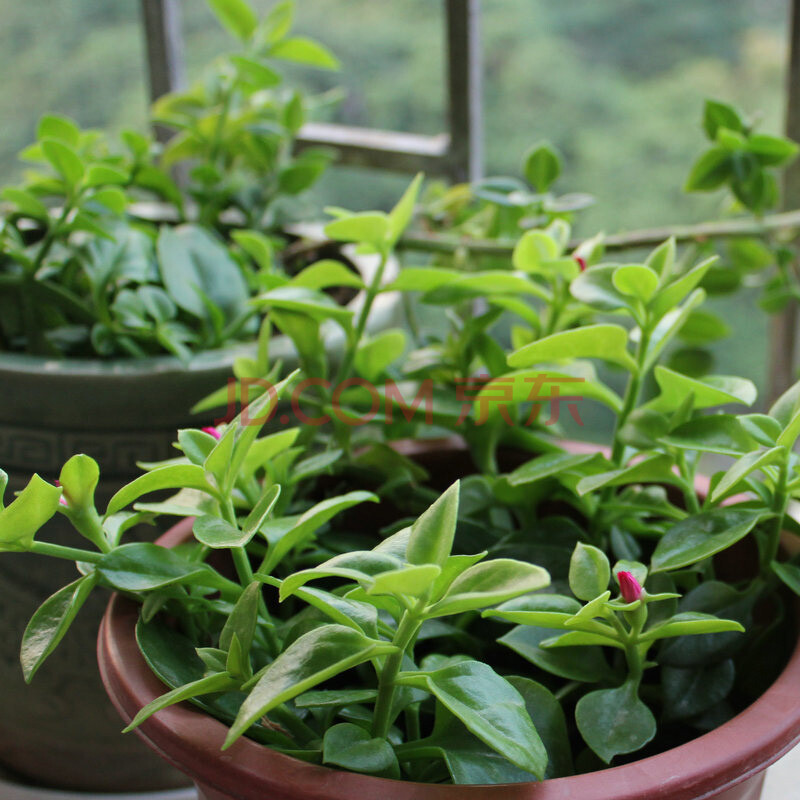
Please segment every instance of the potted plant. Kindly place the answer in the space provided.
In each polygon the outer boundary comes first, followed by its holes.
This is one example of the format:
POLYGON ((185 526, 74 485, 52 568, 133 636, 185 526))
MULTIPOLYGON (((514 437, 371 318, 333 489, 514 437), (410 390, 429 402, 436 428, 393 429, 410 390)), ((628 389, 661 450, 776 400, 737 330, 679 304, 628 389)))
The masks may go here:
MULTIPOLYGON (((778 550, 781 531, 795 531, 786 506, 797 485, 794 443, 800 430, 800 385, 764 414, 714 412, 719 406, 756 400, 752 383, 725 376, 690 378, 658 363, 705 293, 697 287, 712 263, 682 264, 668 240, 642 264, 583 264, 563 253, 558 227, 524 234, 513 259, 516 269, 474 276, 438 268, 404 269, 393 286, 449 308, 472 299, 481 285, 493 306, 488 315, 457 315, 450 332, 417 329, 420 347, 410 353, 394 332, 364 336, 369 309, 354 321, 340 321, 348 346, 338 368, 320 362, 317 324, 331 312, 266 291, 259 302, 274 313, 294 312, 285 328, 297 340, 302 371, 275 382, 237 416, 215 430, 180 430, 177 458, 148 469, 116 493, 102 515, 95 509, 96 463, 76 455, 61 469, 60 488, 37 477, 0 514, 2 549, 46 555, 79 565, 79 578, 48 600, 32 620, 23 641, 23 667, 31 676, 60 641, 87 595, 98 585, 118 591, 104 622, 98 649, 105 682, 119 710, 157 750, 192 775, 206 798, 247 797, 455 796, 456 791, 508 798, 740 798, 757 795, 760 770, 795 743, 800 722, 793 608, 783 588, 800 589, 799 568, 778 550), (555 408, 591 399, 610 409, 615 427, 608 450, 571 448, 556 425, 555 408), (534 325, 525 297, 561 306, 550 331, 521 334, 509 355, 488 335, 509 313, 534 325), (187 518, 159 543, 122 543, 126 529, 155 512, 187 518), (41 541, 36 531, 56 513, 67 517, 91 547, 41 541), (380 391, 370 386, 403 370, 431 390, 413 410, 387 381, 380 391), (695 472, 702 453, 727 455, 733 461, 698 492, 695 472), (444 396, 459 381, 485 368, 489 378, 458 408, 444 396), (264 427, 285 401, 312 423, 287 429, 264 427), (462 433, 466 445, 430 440, 412 447, 393 440, 419 433, 462 433), (599 377, 593 361, 609 362, 626 375, 622 396, 599 377), (628 325, 594 321, 594 314, 619 315, 628 325), (378 422, 366 412, 409 411, 378 422), (147 494, 172 490, 171 499, 151 501, 147 494), (650 380, 658 387, 652 398, 641 399, 650 380), (329 413, 330 431, 316 423, 329 413)), ((413 206, 413 186, 390 214, 340 212, 326 233, 376 253, 385 264, 413 206)), ((366 297, 381 293, 378 277, 366 297)))
MULTIPOLYGON (((289 364, 297 359, 290 341, 262 322, 250 298, 266 289, 318 293, 345 316, 356 314, 375 264, 356 255, 334 273, 325 269, 326 254, 290 260, 279 226, 289 219, 289 201, 313 183, 329 159, 319 152, 292 153, 293 139, 308 110, 309 99, 283 86, 275 65, 288 60, 332 68, 336 61, 321 45, 292 35, 292 4, 283 3, 262 21, 242 2, 236 15, 223 4, 212 4, 221 22, 241 39, 240 50, 218 60, 198 88, 162 99, 153 113, 162 124, 181 128, 162 153, 146 136, 126 130, 118 147, 98 131, 83 131, 65 117, 46 115, 39 123, 36 142, 20 155, 30 166, 22 183, 1 190, 6 206, 0 235, 0 371, 5 390, 0 406, 0 450, 13 490, 22 487, 30 471, 56 476, 64 451, 85 450, 102 464, 104 476, 97 493, 104 501, 136 472, 134 464, 169 458, 174 429, 194 422, 190 408, 234 373, 262 375, 277 360, 289 364), (140 201, 156 199, 168 205, 159 218, 143 211, 140 201), (171 179, 171 169, 186 173, 186 189, 171 179), (213 122, 214 138, 203 134, 213 122)), ((126 785, 132 789, 160 785, 159 762, 137 763, 135 743, 116 736, 114 715, 95 676, 88 648, 65 648, 27 695, 15 667, 4 665, 0 732, 4 766, 43 785, 102 790, 126 785), (85 741, 90 741, 106 772, 86 762, 85 741), (63 674, 72 674, 69 704, 62 691, 63 674)), ((64 572, 34 570, 26 559, 3 571, 4 631, 16 639, 43 591, 50 592, 63 583, 64 572)), ((372 321, 385 325, 393 318, 394 300, 382 297, 372 321)), ((97 604, 84 629, 84 645, 90 643, 103 606, 97 604)), ((331 352, 342 346, 334 330, 323 328, 331 352)))

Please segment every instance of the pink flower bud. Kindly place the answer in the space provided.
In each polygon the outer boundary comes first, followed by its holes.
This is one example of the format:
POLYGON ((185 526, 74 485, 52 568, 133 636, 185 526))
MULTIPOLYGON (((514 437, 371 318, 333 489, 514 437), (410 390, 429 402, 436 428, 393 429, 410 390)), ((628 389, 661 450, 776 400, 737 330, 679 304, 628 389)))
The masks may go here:
POLYGON ((621 594, 624 600, 628 603, 635 602, 641 598, 643 591, 642 587, 634 575, 628 571, 621 571, 617 573, 617 579, 619 583, 621 594))
POLYGON ((574 256, 574 259, 578 264, 581 272, 584 272, 587 268, 587 264, 586 259, 580 256, 574 256))
MULTIPOLYGON (((62 494, 59 499, 59 504, 63 506, 68 507, 68 502, 62 491, 62 494)), ((61 488, 61 483, 59 479, 54 481, 55 486, 61 488)))
POLYGON ((214 427, 202 427, 202 431, 214 437, 215 439, 220 440, 222 435, 218 428, 214 427))

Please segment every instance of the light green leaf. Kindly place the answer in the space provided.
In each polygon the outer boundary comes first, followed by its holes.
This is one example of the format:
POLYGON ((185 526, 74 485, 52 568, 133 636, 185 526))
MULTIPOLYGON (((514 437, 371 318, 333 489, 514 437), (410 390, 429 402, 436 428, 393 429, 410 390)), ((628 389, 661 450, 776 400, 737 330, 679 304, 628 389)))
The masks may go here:
POLYGON ((729 403, 740 403, 750 406, 756 401, 757 390, 752 381, 732 376, 705 376, 701 379, 692 378, 660 365, 655 367, 654 374, 661 392, 656 398, 645 405, 646 408, 662 413, 669 413, 679 408, 689 394, 694 395, 694 409, 703 409, 729 403))
POLYGON ((52 166, 63 178, 70 188, 74 188, 79 184, 84 174, 84 163, 72 147, 59 140, 53 139, 45 139, 40 143, 43 153, 52 166))
POLYGON ((56 514, 62 493, 60 489, 42 479, 39 475, 34 475, 26 486, 11 503, 0 511, 0 551, 25 552, 31 548, 36 532, 56 514))
POLYGON ((649 642, 665 638, 696 634, 705 634, 727 632, 745 632, 744 627, 737 621, 720 619, 712 615, 698 612, 680 612, 669 619, 650 628, 642 634, 640 641, 649 642))
POLYGON ((208 481, 203 467, 191 464, 177 464, 155 469, 140 476, 122 488, 111 498, 106 512, 106 516, 116 513, 146 494, 164 489, 180 489, 187 488, 200 490, 216 498, 218 497, 218 492, 208 481))
POLYGON ((636 362, 628 352, 628 332, 621 326, 610 324, 596 324, 556 333, 531 343, 511 354, 507 360, 510 367, 523 368, 550 361, 569 360, 579 358, 597 358, 619 364, 632 370, 636 368, 636 362))
POLYGON ((286 60, 325 69, 338 70, 340 66, 340 62, 329 50, 318 43, 305 37, 291 37, 277 42, 270 51, 270 57, 286 60))
POLYGON ((366 587, 367 595, 405 595, 413 597, 419 597, 430 591, 431 587, 441 573, 441 568, 434 564, 422 564, 418 565, 411 565, 380 573, 372 578, 366 587))
POLYGON ((291 280, 291 285, 316 290, 325 289, 335 286, 350 287, 360 289, 364 288, 363 282, 359 275, 346 267, 343 263, 330 259, 324 259, 305 268, 291 280))
POLYGON ((208 0, 208 4, 223 27, 236 37, 247 42, 252 36, 258 25, 258 19, 254 11, 246 0, 208 0))
POLYGON ((354 772, 377 775, 396 778, 400 778, 400 768, 392 746, 386 739, 372 737, 364 728, 352 723, 339 723, 327 729, 324 735, 322 749, 322 763, 335 765, 354 772))
POLYGON ((513 486, 526 485, 546 478, 565 474, 598 457, 598 453, 584 453, 574 454, 562 452, 558 452, 537 456, 512 472, 507 477, 508 482, 513 486))
POLYGON ((387 215, 379 212, 362 212, 343 217, 328 223, 324 230, 326 235, 333 240, 368 244, 380 249, 385 245, 389 236, 390 226, 390 221, 387 215))
POLYGON ((710 498, 712 503, 717 503, 739 490, 739 484, 749 475, 765 466, 782 461, 787 455, 787 450, 780 446, 763 451, 754 451, 746 454, 738 460, 728 469, 712 491, 710 498))
POLYGON ((65 497, 73 508, 80 509, 94 508, 94 493, 99 480, 100 471, 97 462, 89 456, 83 454, 79 454, 71 457, 62 468, 59 478, 65 497))
POLYGON ((635 483, 671 483, 678 484, 679 480, 671 470, 675 460, 668 454, 654 454, 646 457, 628 466, 619 469, 586 476, 577 483, 577 491, 581 496, 603 487, 625 485, 635 483))
POLYGON ((456 528, 458 514, 460 483, 456 480, 412 525, 407 547, 407 559, 412 564, 436 564, 443 567, 450 555, 456 528))
POLYGON ((545 142, 536 145, 529 150, 525 157, 523 170, 526 180, 540 193, 546 192, 559 175, 561 171, 561 161, 557 153, 549 143, 545 142))
POLYGON ((571 557, 569 572, 569 583, 571 591, 578 599, 586 601, 592 600, 607 590, 611 574, 610 565, 608 559, 604 553, 596 547, 579 542, 576 546, 571 557))
POLYGON ((419 193, 424 177, 423 173, 418 173, 407 188, 400 199, 389 214, 389 226, 388 233, 389 239, 393 244, 398 240, 411 222, 419 193))
POLYGON ((512 261, 514 268, 526 273, 541 273, 543 263, 557 258, 562 254, 557 242, 550 236, 542 231, 533 230, 525 233, 516 245, 512 255, 512 261))
POLYGON ((648 267, 643 265, 630 264, 618 267, 613 273, 612 282, 615 288, 624 295, 631 296, 646 303, 652 298, 656 291, 659 281, 657 273, 648 267))

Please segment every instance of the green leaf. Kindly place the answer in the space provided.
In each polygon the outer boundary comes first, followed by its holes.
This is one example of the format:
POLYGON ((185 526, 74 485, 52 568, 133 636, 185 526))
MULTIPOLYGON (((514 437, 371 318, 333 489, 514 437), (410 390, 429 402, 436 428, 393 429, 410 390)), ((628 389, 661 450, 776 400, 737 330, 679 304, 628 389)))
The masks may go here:
POLYGON ((668 571, 692 565, 728 548, 748 534, 759 522, 770 516, 770 512, 758 510, 717 509, 691 516, 674 524, 658 543, 651 559, 651 573, 668 571))
POLYGON ((422 299, 426 304, 450 305, 474 297, 494 297, 498 295, 528 295, 546 299, 548 296, 544 289, 522 273, 512 273, 495 270, 489 270, 462 275, 433 290, 426 293, 422 299))
POLYGON ((712 141, 716 140, 717 133, 720 127, 740 133, 745 133, 745 125, 740 114, 732 105, 711 99, 707 99, 704 106, 703 127, 708 138, 712 141))
POLYGON ((387 215, 379 212, 362 212, 343 217, 328 223, 324 230, 325 234, 333 240, 369 244, 379 249, 384 246, 389 236, 390 222, 387 215))
POLYGON ((157 241, 157 250, 160 270, 168 293, 177 305, 197 318, 211 321, 211 313, 204 296, 223 312, 226 320, 230 321, 238 317, 246 310, 249 292, 240 268, 223 244, 201 227, 194 225, 162 226, 157 241))
POLYGON ((106 512, 106 516, 116 513, 146 494, 164 489, 177 489, 190 488, 205 492, 213 497, 218 498, 218 492, 208 481, 203 467, 192 464, 175 464, 155 469, 138 477, 123 487, 111 498, 106 512))
POLYGON ((219 647, 223 650, 228 650, 235 634, 244 653, 249 653, 257 625, 259 602, 261 598, 261 584, 255 580, 247 586, 239 597, 220 634, 219 647))
POLYGON ((208 4, 220 23, 224 27, 232 34, 243 41, 249 41, 258 26, 258 19, 254 11, 245 0, 208 0, 208 4))
POLYGON ((545 232, 536 230, 525 232, 515 247, 512 256, 512 262, 515 269, 528 273, 541 273, 543 263, 557 258, 561 255, 561 250, 557 242, 545 232))
POLYGON ((593 599, 607 590, 611 574, 609 561, 603 552, 596 547, 579 542, 576 546, 571 557, 569 572, 569 581, 570 589, 577 598, 586 601, 593 599))
POLYGON ((104 164, 90 164, 87 171, 86 176, 85 183, 87 187, 114 186, 124 186, 128 181, 128 176, 122 171, 104 164))
POLYGON ((746 454, 734 463, 726 472, 711 492, 710 499, 712 503, 718 503, 726 497, 736 493, 740 488, 740 483, 749 475, 765 466, 780 462, 786 458, 787 452, 784 447, 776 447, 765 451, 755 451, 746 454))
POLYGON ((597 683, 600 679, 607 680, 611 673, 600 647, 592 645, 571 647, 562 649, 542 648, 542 642, 552 640, 553 631, 545 628, 523 625, 519 625, 498 640, 541 669, 568 680, 590 683, 597 683))
POLYGON ((75 188, 80 182, 84 174, 84 166, 83 162, 76 152, 70 146, 59 140, 53 139, 45 139, 41 143, 43 153, 52 166, 63 178, 70 188, 75 188))
POLYGON ((45 601, 34 614, 27 625, 22 639, 20 659, 25 681, 30 684, 35 674, 46 659, 55 649, 66 633, 83 604, 96 584, 96 574, 92 572, 63 587, 45 601))
POLYGON ((277 538, 271 539, 262 525, 262 531, 270 542, 269 550, 261 570, 269 575, 290 550, 306 543, 314 533, 336 515, 354 506, 364 502, 379 502, 379 498, 374 493, 363 491, 353 491, 343 495, 330 498, 318 503, 298 517, 295 523, 277 538))
POLYGON ((678 483, 678 479, 671 470, 675 460, 668 454, 654 454, 646 457, 630 465, 619 469, 586 476, 579 481, 576 488, 579 495, 584 495, 603 487, 623 485, 634 483, 678 483))
POLYGON ((581 608, 581 604, 573 598, 561 595, 545 594, 536 594, 518 598, 504 604, 496 609, 490 609, 483 612, 482 617, 495 617, 521 625, 553 629, 565 629, 565 623, 571 619, 581 608))
POLYGON ((5 187, 0 192, 0 196, 7 201, 15 204, 21 213, 34 219, 46 222, 49 218, 48 209, 35 195, 28 191, 13 187, 5 187))
POLYGON ((281 75, 270 67, 260 59, 237 54, 230 56, 230 60, 235 66, 240 80, 255 88, 264 89, 279 85, 282 80, 281 75))
POLYGON ((394 362, 402 356, 406 348, 406 334, 401 328, 395 328, 380 332, 369 338, 360 345, 357 351, 354 362, 357 372, 368 381, 376 383, 387 368, 394 362))
POLYGON ((528 714, 523 697, 510 683, 485 664, 475 661, 465 661, 430 672, 400 673, 397 681, 399 685, 407 685, 430 691, 445 708, 461 720, 470 732, 514 764, 542 779, 547 766, 547 752, 528 714))
POLYGON ((398 202, 389 213, 389 221, 388 236, 391 243, 395 244, 411 222, 419 193, 424 177, 423 173, 418 173, 407 188, 398 202))
POLYGON ((247 533, 223 519, 210 515, 203 515, 196 519, 193 526, 193 532, 196 539, 204 545, 213 549, 232 548, 244 547, 253 536, 253 532, 247 533))
POLYGON ((659 281, 658 274, 647 266, 631 264, 618 267, 612 275, 612 282, 615 288, 624 295, 631 296, 646 303, 652 298, 656 291, 659 281))
POLYGON ((557 333, 531 343, 509 355, 507 360, 510 367, 523 368, 550 361, 569 360, 581 358, 597 358, 621 365, 629 369, 635 369, 636 363, 628 352, 628 332, 621 326, 610 324, 596 324, 557 333))
POLYGON ((694 409, 702 409, 729 403, 740 403, 750 406, 756 401, 757 390, 752 381, 732 376, 705 376, 701 379, 691 378, 660 365, 655 367, 654 374, 661 391, 658 397, 646 404, 646 408, 663 413, 669 413, 679 408, 689 394, 694 396, 694 409))
POLYGON ((726 698, 733 688, 736 672, 733 660, 727 659, 717 663, 710 664, 695 668, 680 668, 664 666, 661 672, 665 703, 664 704, 666 720, 686 719, 698 716, 726 698))
POLYGON ((706 151, 694 164, 691 169, 684 188, 686 192, 712 191, 722 186, 732 174, 733 162, 730 151, 722 147, 717 146, 706 151))
POLYGON ((730 335, 731 330, 727 323, 715 314, 704 309, 695 309, 688 317, 682 328, 678 331, 678 335, 681 340, 692 345, 702 345, 725 338, 730 335))
POLYGON ((78 145, 81 134, 80 130, 76 123, 71 119, 61 115, 48 114, 41 117, 38 124, 36 138, 40 141, 46 139, 51 139, 58 140, 69 146, 74 148, 78 145))
POLYGON ((378 775, 386 777, 400 778, 399 765, 392 746, 386 739, 372 738, 366 730, 353 723, 341 723, 328 728, 324 734, 322 755, 323 763, 335 765, 354 772, 378 775))
POLYGON ((551 145, 545 142, 534 146, 525 156, 523 171, 526 179, 538 192, 543 193, 547 191, 551 185, 558 177, 561 171, 561 161, 557 153, 551 145))
POLYGON ((404 267, 396 279, 386 287, 385 291, 417 291, 428 292, 464 277, 462 273, 454 270, 437 267, 404 267))
POLYGON ((712 265, 718 260, 715 256, 702 262, 661 289, 651 303, 650 310, 657 319, 676 307, 699 285, 712 265))
POLYGON ((404 566, 395 570, 384 571, 377 575, 368 583, 366 590, 368 595, 403 595, 418 597, 427 593, 441 573, 441 569, 438 565, 430 564, 404 566))
POLYGON ((648 371, 657 360, 661 353, 679 331, 692 311, 705 300, 706 295, 703 289, 696 289, 685 301, 682 306, 673 309, 664 315, 653 330, 651 334, 644 364, 644 372, 648 371))
POLYGON ((340 62, 329 50, 313 40, 303 37, 292 37, 277 42, 270 51, 271 57, 308 65, 324 69, 339 70, 340 62))
POLYGON ((123 214, 128 204, 128 199, 124 191, 117 187, 109 187, 93 192, 91 195, 87 195, 87 200, 91 200, 92 203, 100 204, 113 213, 119 215, 123 214))
POLYGON ((268 271, 272 269, 274 258, 274 251, 272 243, 269 237, 258 231, 250 230, 235 230, 231 232, 231 237, 255 262, 261 270, 268 271))
POLYGON ((436 617, 461 613, 465 611, 477 610, 501 603, 517 596, 537 591, 549 585, 550 577, 546 570, 534 565, 511 559, 500 558, 479 563, 468 568, 454 580, 449 589, 441 599, 426 609, 424 613, 426 617, 436 617))
POLYGON ((139 711, 131 722, 122 732, 128 732, 136 728, 156 712, 175 704, 200 696, 234 690, 238 688, 239 682, 227 673, 223 672, 209 675, 190 683, 172 690, 150 702, 139 711))
POLYGON ((348 326, 354 312, 341 306, 328 295, 320 291, 291 285, 277 288, 258 296, 256 303, 260 306, 300 313, 320 322, 332 318, 342 326, 348 326))
POLYGON ((353 629, 339 625, 326 625, 310 631, 296 640, 258 675, 258 679, 242 705, 236 718, 227 735, 223 749, 227 749, 253 724, 275 707, 305 692, 324 681, 373 658, 394 652, 395 648, 390 644, 373 640, 353 629))
POLYGON ((748 137, 746 146, 747 150, 755 154, 760 162, 766 166, 782 166, 788 164, 798 155, 798 145, 789 139, 762 134, 752 134, 748 137))
POLYGON ((672 447, 736 456, 754 450, 758 447, 758 443, 750 434, 736 416, 727 414, 715 414, 689 421, 675 428, 668 436, 662 437, 661 442, 672 447))
POLYGON ((253 534, 261 528, 271 512, 281 493, 281 486, 277 483, 263 491, 261 496, 246 518, 242 526, 243 531, 248 534, 253 534))
POLYGON ((115 590, 133 592, 147 592, 173 585, 191 584, 216 588, 229 588, 231 584, 206 564, 192 561, 167 548, 148 542, 138 542, 119 546, 104 556, 97 566, 97 573, 115 590))
POLYGON ((588 269, 582 273, 570 283, 570 291, 574 298, 592 307, 602 311, 615 311, 625 308, 630 309, 630 299, 616 288, 613 283, 613 276, 619 265, 609 264, 601 264, 588 269))
POLYGON ((744 627, 737 621, 720 619, 712 615, 698 612, 681 612, 667 620, 648 629, 641 635, 640 641, 649 642, 665 638, 689 635, 729 632, 744 632, 744 627))
POLYGON ((349 287, 360 289, 364 288, 363 282, 359 275, 346 267, 343 263, 330 259, 324 259, 305 268, 291 280, 291 285, 316 290, 325 289, 336 286, 349 287))
POLYGON ((790 563, 781 563, 774 561, 771 564, 771 569, 780 580, 791 590, 796 594, 800 596, 800 567, 790 563))
MULTIPOLYGON (((349 597, 344 598, 332 593, 313 587, 306 587, 293 590, 294 595, 323 613, 335 623, 356 629, 368 636, 377 637, 377 629, 378 611, 376 606, 349 597)), ((280 588, 281 582, 276 580, 274 584, 280 588)))
POLYGON ((558 452, 537 456, 505 477, 511 486, 527 485, 550 477, 563 475, 598 457, 597 453, 585 453, 575 454, 558 452))
POLYGON ((23 552, 30 550, 36 533, 57 511, 62 493, 60 489, 42 479, 37 475, 33 475, 26 487, 18 495, 14 501, 0 511, 0 551, 23 552))
POLYGON ((456 528, 458 514, 460 483, 456 481, 413 523, 407 547, 407 559, 412 564, 436 564, 443 567, 450 555, 456 528))
POLYGON ((607 764, 617 755, 631 753, 640 749, 653 739, 656 733, 656 721, 650 709, 638 698, 636 683, 629 681, 618 688, 592 691, 580 699, 575 710, 576 721, 580 732, 589 747, 607 764))
POLYGON ((94 495, 99 479, 99 466, 95 460, 85 454, 79 454, 71 457, 62 468, 59 478, 65 497, 73 508, 80 509, 94 509, 94 495))
POLYGON ((660 276, 660 280, 663 282, 671 275, 674 267, 676 254, 676 241, 674 236, 671 236, 649 254, 646 260, 646 265, 660 276))

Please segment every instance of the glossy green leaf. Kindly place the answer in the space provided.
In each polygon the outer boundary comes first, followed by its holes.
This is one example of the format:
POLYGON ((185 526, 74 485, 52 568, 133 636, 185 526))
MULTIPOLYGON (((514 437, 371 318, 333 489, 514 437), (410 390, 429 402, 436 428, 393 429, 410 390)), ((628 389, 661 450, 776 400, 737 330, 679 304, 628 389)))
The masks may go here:
POLYGON ((45 114, 40 119, 38 123, 36 136, 37 140, 50 139, 60 140, 71 147, 77 146, 79 142, 81 134, 80 129, 73 120, 65 116, 53 114, 45 114))
POLYGON ((368 381, 376 383, 387 368, 394 362, 401 357, 406 348, 406 336, 404 331, 398 327, 380 332, 370 337, 359 346, 355 356, 354 365, 358 373, 368 381))
POLYGON ((323 763, 330 764, 355 772, 398 778, 400 777, 399 765, 391 744, 385 739, 372 737, 365 729, 353 723, 339 723, 326 730, 323 740, 323 763))
POLYGON ((697 289, 689 295, 684 304, 665 313, 651 333, 644 363, 644 371, 649 370, 657 361, 663 350, 673 339, 681 328, 692 311, 705 300, 706 294, 702 289, 697 289))
POLYGON ((687 192, 712 191, 722 186, 732 173, 733 163, 730 152, 722 147, 713 147, 707 151, 696 161, 692 167, 683 190, 687 192))
POLYGON ((790 589, 796 594, 800 596, 800 567, 790 563, 782 563, 773 561, 771 564, 771 569, 780 580, 790 589))
POLYGON ((208 481, 203 468, 193 464, 176 464, 155 469, 140 476, 122 488, 111 498, 106 512, 106 516, 116 513, 146 494, 165 489, 178 489, 189 488, 205 492, 213 497, 218 497, 218 492, 208 481))
POLYGON ((213 549, 244 547, 253 536, 253 532, 247 533, 223 519, 210 515, 203 515, 195 520, 193 527, 193 532, 196 539, 204 545, 213 549))
POLYGON ((20 655, 21 666, 26 683, 30 683, 39 668, 63 638, 80 609, 96 584, 96 574, 91 572, 57 591, 40 606, 29 621, 23 634, 20 655))
POLYGON ((499 618, 512 623, 537 627, 555 629, 565 629, 565 624, 576 613, 581 609, 581 604, 575 598, 559 595, 539 593, 515 599, 504 603, 497 609, 490 609, 483 612, 482 616, 499 618))
POLYGON ((615 689, 602 689, 591 692, 579 700, 575 712, 576 721, 580 732, 589 747, 607 764, 617 755, 636 752, 653 739, 656 733, 656 720, 649 708, 639 699, 636 685, 630 681, 615 689))
POLYGON ((660 278, 660 282, 664 283, 671 275, 675 264, 676 252, 676 241, 674 236, 671 236, 649 254, 645 262, 646 266, 655 272, 660 278))
POLYGON ((762 510, 742 510, 721 508, 711 511, 693 515, 674 524, 659 541, 653 554, 651 562, 651 572, 662 572, 681 568, 697 563, 726 549, 747 535, 760 522, 771 514, 762 510))
POLYGON ((526 273, 540 273, 544 262, 558 258, 561 254, 558 244, 553 238, 543 231, 534 230, 525 232, 515 247, 512 256, 512 261, 514 268, 526 273))
POLYGON ((662 670, 662 684, 665 701, 665 715, 668 720, 686 719, 698 716, 726 698, 733 688, 736 672, 733 660, 727 659, 717 663, 695 668, 679 668, 664 666, 662 670))
POLYGON ((487 665, 476 661, 465 661, 432 672, 402 673, 398 677, 398 684, 412 686, 429 691, 453 714, 461 720, 469 731, 514 764, 542 778, 547 767, 547 752, 527 712, 524 699, 516 689, 487 665))
POLYGON ((650 308, 655 318, 659 318, 682 302, 701 282, 712 265, 716 262, 717 258, 713 257, 702 262, 671 282, 665 287, 661 289, 651 303, 650 308))
POLYGON ((471 298, 502 295, 521 296, 531 296, 547 299, 548 295, 546 291, 522 273, 503 272, 497 270, 470 273, 463 275, 427 292, 422 299, 426 304, 449 305, 471 298))
POLYGON ((412 524, 407 548, 407 559, 412 564, 436 564, 442 567, 450 555, 456 528, 458 514, 460 483, 456 481, 412 524))
POLYGON ((596 358, 619 364, 630 369, 635 369, 636 363, 628 351, 628 331, 621 326, 608 324, 600 324, 581 327, 557 333, 531 343, 509 355, 507 361, 512 368, 523 368, 546 362, 584 358, 596 358))
POLYGON ((223 749, 230 747, 250 726, 277 706, 305 692, 324 681, 375 657, 392 652, 394 648, 390 644, 373 640, 351 628, 339 625, 326 625, 310 631, 296 640, 258 675, 258 679, 242 705, 236 718, 227 735, 223 749))
POLYGON ((396 242, 411 222, 424 177, 423 173, 418 173, 406 189, 401 197, 389 214, 389 222, 388 235, 391 242, 396 242))
POLYGON ((610 565, 608 559, 604 553, 596 547, 579 542, 574 549, 570 562, 569 577, 570 589, 577 598, 586 601, 593 599, 607 590, 611 574, 610 565))
POLYGON ((173 551, 150 542, 138 542, 119 546, 104 556, 97 566, 97 573, 108 585, 117 590, 131 592, 147 592, 173 585, 187 584, 205 586, 213 588, 229 588, 232 584, 207 565, 190 560, 173 551))
POLYGON ((425 610, 425 617, 435 617, 461 613, 467 611, 481 609, 504 602, 515 597, 537 591, 549 585, 550 577, 546 570, 534 565, 511 559, 500 558, 482 562, 468 568, 454 580, 449 589, 439 601, 425 610))
POLYGON ((261 584, 255 580, 247 586, 239 597, 220 634, 219 645, 221 649, 226 650, 230 647, 234 636, 236 636, 245 654, 249 652, 257 626, 259 602, 261 598, 261 584))
POLYGON ((397 278, 385 288, 385 291, 415 291, 428 292, 464 277, 460 271, 438 267, 404 267, 397 278))
POLYGON ((798 145, 790 139, 763 134, 754 133, 748 137, 746 146, 748 151, 754 153, 762 164, 769 166, 779 166, 787 164, 796 158, 798 151, 798 145))
POLYGON ((12 551, 23 552, 29 550, 33 543, 36 532, 49 520, 54 516, 58 508, 62 490, 34 475, 26 486, 11 503, 0 511, 0 551, 12 551))
POLYGON ((703 127, 708 139, 714 141, 720 128, 726 128, 732 131, 741 133, 745 133, 745 124, 740 114, 732 105, 708 98, 704 104, 703 127))
POLYGON ((619 265, 609 264, 601 264, 588 269, 571 282, 570 290, 574 298, 592 307, 602 311, 615 311, 626 308, 630 308, 630 299, 616 288, 613 283, 613 276, 619 265))
POLYGON ((354 214, 329 222, 325 227, 325 234, 333 240, 369 244, 377 248, 383 247, 389 235, 390 227, 390 221, 386 214, 375 212, 363 212, 354 214))
POLYGON ((441 568, 434 564, 422 564, 418 565, 410 565, 380 573, 372 578, 366 587, 367 595, 403 595, 418 597, 427 593, 441 572, 441 568))
POLYGON ((256 299, 257 305, 267 308, 295 312, 305 315, 318 322, 331 318, 341 325, 348 325, 353 315, 353 311, 341 306, 328 295, 320 291, 297 286, 283 286, 260 295, 256 299))

